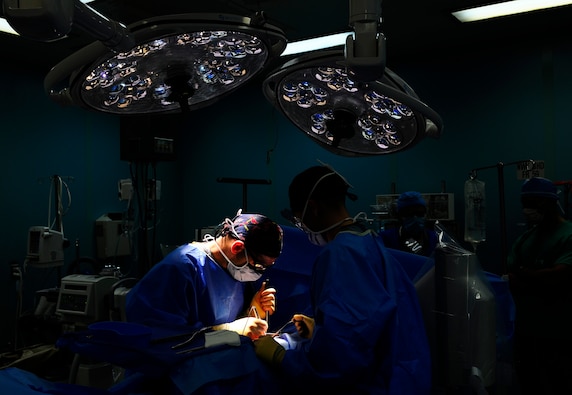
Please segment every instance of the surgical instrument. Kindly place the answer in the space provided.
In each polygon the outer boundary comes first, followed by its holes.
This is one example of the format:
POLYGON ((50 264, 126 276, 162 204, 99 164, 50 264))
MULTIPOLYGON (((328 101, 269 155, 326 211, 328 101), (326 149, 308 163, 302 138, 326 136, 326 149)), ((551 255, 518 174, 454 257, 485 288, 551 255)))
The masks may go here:
POLYGON ((301 322, 301 320, 290 320, 283 325, 277 330, 273 333, 269 333, 270 336, 275 337, 281 334, 287 326, 296 322, 301 322))
POLYGON ((178 349, 188 344, 194 339, 196 338, 196 336, 212 328, 212 327, 208 326, 210 327, 204 327, 193 333, 192 334, 189 339, 188 339, 183 342, 177 344, 171 347, 171 349, 178 349))
MULTIPOLYGON (((269 326, 269 312, 267 309, 265 312, 265 320, 269 326)), ((269 279, 265 279, 263 287, 264 287, 265 290, 268 286, 269 279)))

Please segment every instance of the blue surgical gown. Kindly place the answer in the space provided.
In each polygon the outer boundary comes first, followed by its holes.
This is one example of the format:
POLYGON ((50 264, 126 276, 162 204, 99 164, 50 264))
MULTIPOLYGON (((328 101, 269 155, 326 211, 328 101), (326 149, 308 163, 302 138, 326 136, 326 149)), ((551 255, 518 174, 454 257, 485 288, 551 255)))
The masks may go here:
POLYGON ((178 247, 152 268, 133 288, 126 296, 126 315, 127 321, 140 323, 152 326, 162 326, 176 329, 185 327, 194 329, 234 321, 242 310, 244 303, 244 284, 235 280, 222 268, 208 257, 199 244, 190 243, 178 247))
POLYGON ((313 338, 301 348, 286 351, 280 370, 288 383, 300 383, 304 388, 334 394, 405 394, 410 395, 429 394, 431 390, 431 359, 426 333, 417 295, 413 285, 400 264, 386 251, 380 238, 373 231, 353 229, 339 233, 319 254, 314 265, 310 291, 315 323, 313 338))

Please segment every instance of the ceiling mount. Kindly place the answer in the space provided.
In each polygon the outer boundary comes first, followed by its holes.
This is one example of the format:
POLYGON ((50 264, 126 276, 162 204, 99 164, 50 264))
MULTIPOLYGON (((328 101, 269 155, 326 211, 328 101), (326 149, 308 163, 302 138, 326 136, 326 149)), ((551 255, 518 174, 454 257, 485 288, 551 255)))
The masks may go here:
POLYGON ((354 35, 347 35, 344 54, 346 66, 352 69, 356 80, 363 81, 371 81, 382 77, 386 62, 386 57, 385 36, 380 32, 381 16, 381 0, 349 0, 349 7, 350 11, 349 22, 349 26, 353 29, 354 35))

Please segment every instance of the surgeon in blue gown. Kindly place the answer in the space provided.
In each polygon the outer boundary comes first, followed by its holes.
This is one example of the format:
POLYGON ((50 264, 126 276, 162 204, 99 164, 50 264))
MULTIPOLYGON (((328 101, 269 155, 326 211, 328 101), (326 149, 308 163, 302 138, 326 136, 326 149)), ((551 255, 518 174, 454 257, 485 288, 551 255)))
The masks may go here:
POLYGON ((429 346, 417 295, 413 285, 401 266, 386 250, 380 238, 357 219, 349 215, 345 205, 345 196, 356 197, 348 193, 349 183, 329 166, 314 166, 297 175, 289 186, 289 198, 293 222, 303 229, 314 244, 324 246, 314 264, 310 289, 313 317, 297 314, 292 317, 300 336, 308 339, 292 348, 285 346, 270 336, 263 336, 254 342, 256 354, 272 368, 279 380, 283 380, 284 393, 297 392, 295 388, 303 388, 305 393, 312 391, 331 394, 403 394, 412 395, 431 393, 431 363, 429 346))
POLYGON ((255 295, 248 301, 247 284, 252 284, 261 277, 265 269, 272 265, 282 250, 283 232, 280 226, 262 214, 246 214, 240 213, 232 219, 226 218, 213 237, 208 235, 204 241, 184 244, 173 251, 151 269, 129 292, 126 299, 126 316, 128 321, 178 331, 188 332, 205 328, 230 330, 254 339, 267 332, 267 324, 264 318, 267 312, 272 315, 275 309, 275 289, 262 286, 250 293, 255 295))

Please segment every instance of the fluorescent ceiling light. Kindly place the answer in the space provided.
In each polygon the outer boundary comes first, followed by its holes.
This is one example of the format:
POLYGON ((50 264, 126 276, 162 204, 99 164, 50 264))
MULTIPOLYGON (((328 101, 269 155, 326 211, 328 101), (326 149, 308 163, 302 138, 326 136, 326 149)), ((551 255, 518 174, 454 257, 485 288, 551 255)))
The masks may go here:
POLYGON ((572 0, 515 0, 505 2, 487 5, 459 11, 452 12, 452 15, 462 22, 470 22, 487 19, 516 14, 568 5, 572 4, 572 0))
POLYGON ((15 35, 19 35, 9 24, 6 19, 2 18, 0 18, 0 31, 11 34, 15 35))
MULTIPOLYGON (((2 32, 14 35, 19 35, 10 25, 5 18, 0 18, 0 32, 2 32)), ((81 3, 87 4, 92 2, 95 0, 80 0, 81 3)))
POLYGON ((315 38, 297 41, 288 43, 284 51, 281 56, 291 55, 296 54, 340 46, 345 45, 347 36, 355 34, 352 30, 347 32, 344 32, 315 38))

